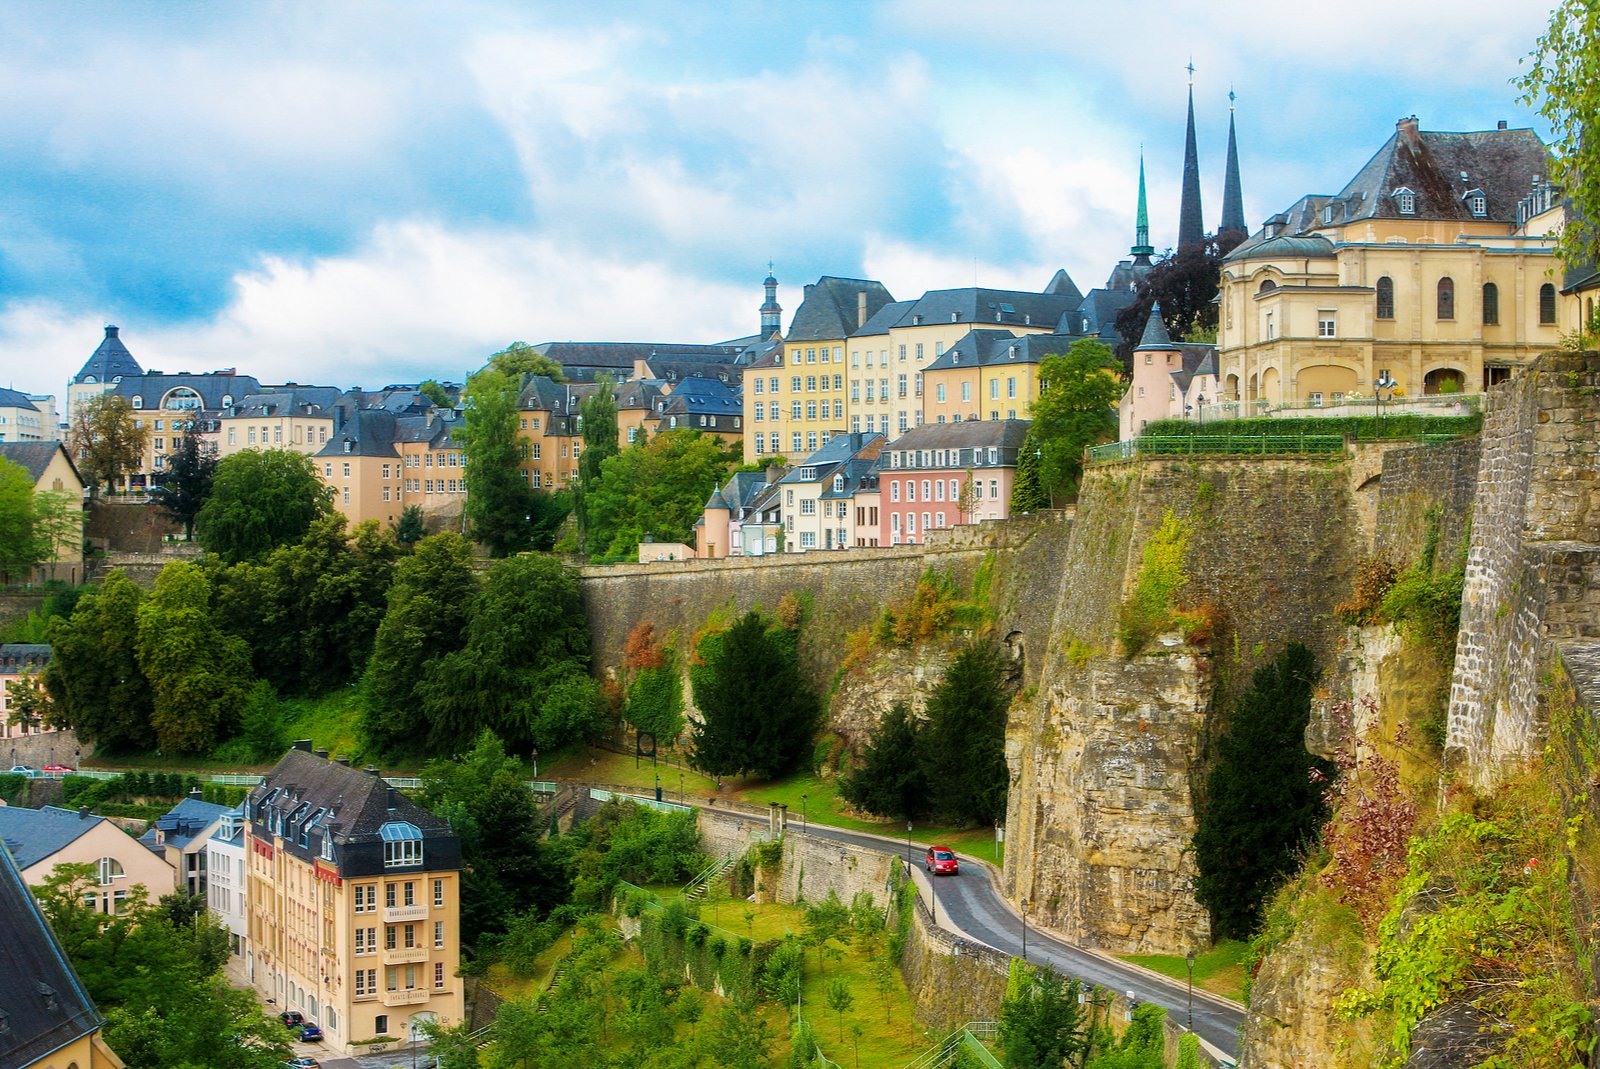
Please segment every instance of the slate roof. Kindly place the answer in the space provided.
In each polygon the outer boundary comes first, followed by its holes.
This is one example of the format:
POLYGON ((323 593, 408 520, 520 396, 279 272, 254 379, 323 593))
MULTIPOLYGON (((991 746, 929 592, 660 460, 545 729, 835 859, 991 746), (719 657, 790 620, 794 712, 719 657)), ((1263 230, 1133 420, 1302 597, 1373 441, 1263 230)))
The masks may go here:
POLYGON ((20 869, 25 867, 6 850, 0 848, 0 1012, 9 1028, 0 1038, 0 1069, 12 1069, 44 1063, 51 1053, 97 1031, 104 1023, 22 878, 20 869))
POLYGON ((1063 318, 1056 328, 1058 334, 1076 333, 1088 337, 1097 337, 1114 347, 1122 343, 1122 339, 1115 326, 1118 313, 1138 299, 1135 289, 1104 288, 1091 290, 1076 310, 1063 318))
POLYGON ((1135 347, 1134 352, 1149 350, 1169 351, 1175 348, 1165 327, 1158 301, 1152 305, 1139 345, 1135 347))
POLYGON ((223 401, 225 397, 240 398, 262 392, 258 379, 247 375, 216 373, 193 374, 189 373, 168 374, 152 371, 141 375, 124 377, 116 386, 113 392, 130 400, 136 397, 141 399, 141 407, 145 410, 159 410, 163 398, 171 391, 180 387, 186 387, 194 391, 201 399, 200 411, 217 412, 224 408, 223 401))
POLYGON ((17 643, 0 644, 0 675, 20 675, 25 668, 31 673, 48 664, 52 655, 52 647, 47 644, 17 643))
POLYGON ((779 483, 790 484, 813 481, 800 479, 801 468, 817 468, 817 480, 830 477, 832 472, 823 470, 849 461, 883 436, 875 432, 848 432, 834 435, 809 457, 795 464, 794 469, 781 478, 779 483))
POLYGON ((395 445, 399 430, 399 422, 395 414, 384 409, 350 406, 345 408, 342 422, 337 421, 326 445, 313 455, 321 459, 348 456, 398 457, 395 445))
POLYGON ((83 383, 92 379, 97 382, 114 382, 118 377, 138 376, 143 374, 143 370, 120 339, 117 326, 106 326, 104 339, 73 379, 73 383, 83 383))
POLYGON ((139 841, 148 845, 156 842, 156 832, 164 832, 164 843, 159 845, 171 846, 180 850, 186 849, 194 839, 223 816, 233 811, 233 807, 204 802, 200 799, 190 797, 181 801, 166 813, 156 819, 139 841))
POLYGON ((7 388, 0 388, 0 408, 14 408, 25 410, 39 411, 27 394, 7 388))
POLYGON ((950 347, 925 370, 932 371, 964 367, 1041 362, 1045 356, 1068 353, 1073 344, 1084 339, 1078 335, 1049 334, 1015 335, 1003 330, 979 329, 970 332, 950 347))
POLYGON ((889 327, 958 323, 981 325, 1050 327, 1058 323, 1063 315, 1080 305, 1083 297, 1074 291, 1065 295, 979 288, 967 288, 929 291, 915 301, 894 321, 872 333, 885 333, 889 327))
POLYGON ((0 442, 0 456, 25 468, 36 483, 42 476, 58 452, 64 454, 75 475, 78 471, 59 440, 35 442, 0 442))
POLYGON ((15 806, 2 806, 0 810, 0 839, 11 853, 20 869, 27 869, 56 853, 106 819, 96 816, 81 817, 78 812, 47 806, 38 810, 15 806))
POLYGON ((635 360, 668 353, 686 357, 697 357, 708 361, 721 357, 730 362, 739 354, 741 348, 738 344, 718 345, 693 345, 677 343, 575 342, 545 342, 532 347, 534 351, 555 361, 565 367, 621 371, 624 378, 632 372, 635 360))
MULTIPOLYGON (((885 447, 885 452, 958 448, 997 448, 1014 450, 1021 447, 1030 425, 1030 420, 965 420, 959 423, 927 424, 909 430, 885 447)), ((880 471, 886 469, 880 464, 880 471)))
POLYGON ((1186 393, 1193 380, 1202 375, 1217 376, 1216 347, 1210 344, 1192 343, 1179 343, 1174 347, 1180 354, 1181 368, 1170 373, 1180 392, 1186 393))
POLYGON ((742 414, 742 403, 739 397, 719 380, 693 377, 680 382, 667 397, 665 407, 656 411, 665 414, 702 414, 728 416, 738 416, 742 414))
POLYGON ((1082 294, 1076 285, 1064 269, 1058 269, 1047 286, 1042 291, 1046 294, 1069 297, 1081 301, 1082 294))
POLYGON ((738 472, 733 474, 725 484, 714 488, 704 508, 722 510, 737 513, 748 505, 767 485, 765 472, 738 472))
POLYGON ((289 413, 313 414, 334 404, 342 394, 337 387, 309 387, 287 384, 282 386, 265 387, 259 392, 235 398, 234 406, 223 414, 232 417, 269 417, 289 413))
POLYGON ((244 815, 245 805, 242 803, 228 811, 238 818, 233 821, 219 823, 208 841, 242 848, 244 844, 244 815))
POLYGON ((822 276, 816 283, 805 285, 803 299, 792 320, 785 340, 790 343, 802 343, 814 340, 849 338, 880 310, 893 302, 892 294, 880 283, 868 280, 822 276), (865 318, 860 316, 860 294, 865 294, 865 318))

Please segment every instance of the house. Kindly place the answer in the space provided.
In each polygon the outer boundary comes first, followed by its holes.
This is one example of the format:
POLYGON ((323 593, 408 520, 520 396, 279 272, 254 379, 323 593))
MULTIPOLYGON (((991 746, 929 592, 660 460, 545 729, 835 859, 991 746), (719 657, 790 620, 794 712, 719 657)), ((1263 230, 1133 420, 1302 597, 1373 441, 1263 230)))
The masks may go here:
POLYGON ((1398 121, 1394 134, 1338 193, 1305 195, 1223 259, 1217 356, 1223 397, 1262 405, 1332 403, 1356 393, 1371 395, 1380 381, 1393 381, 1395 397, 1483 391, 1560 341, 1554 236, 1527 211, 1547 188, 1548 151, 1533 130, 1499 129, 1460 133, 1423 131, 1415 116, 1398 121))
POLYGON ((0 443, 54 441, 57 437, 53 412, 47 416, 29 395, 11 389, 0 388, 0 443))
POLYGON ((7 848, 0 846, 0 1026, 0 1065, 10 1069, 123 1069, 124 1063, 101 1038, 103 1021, 24 879, 20 867, 7 848))
POLYGON ((645 417, 645 423, 653 428, 653 433, 680 428, 696 429, 705 435, 717 437, 727 446, 742 443, 744 435, 742 425, 743 407, 739 396, 717 379, 692 376, 683 379, 670 387, 670 393, 664 393, 657 399, 656 410, 645 417))
POLYGON ((410 801, 371 769, 357 769, 298 742, 250 793, 245 804, 245 839, 248 849, 250 929, 249 943, 254 952, 253 985, 285 1011, 297 1011, 323 1028, 329 1049, 342 1055, 369 1049, 356 1043, 391 1038, 404 1042, 423 1021, 460 1022, 463 1012, 459 930, 461 847, 449 823, 410 801))
POLYGON ((969 332, 928 365, 924 373, 924 422, 933 424, 980 419, 1028 419, 1030 406, 1040 393, 1040 366, 1047 356, 1066 354, 1083 337, 1055 333, 1018 335, 1003 329, 978 329, 969 332))
POLYGON ((160 481, 165 472, 167 457, 177 449, 178 443, 193 422, 210 442, 216 442, 222 413, 234 407, 236 400, 261 392, 261 385, 254 377, 237 374, 233 368, 198 374, 186 372, 171 374, 152 369, 141 375, 123 375, 108 391, 126 399, 135 414, 135 426, 147 430, 144 455, 138 470, 124 477, 124 489, 142 489, 160 481))
POLYGON ((1119 434, 1122 440, 1138 437, 1152 421, 1192 416, 1203 419, 1209 404, 1217 417, 1236 414, 1238 406, 1219 396, 1215 345, 1172 342, 1163 322, 1160 306, 1156 303, 1149 314, 1140 343, 1132 352, 1132 373, 1128 387, 1119 403, 1119 434))
POLYGON ((880 506, 880 544, 893 545, 923 541, 928 531, 964 523, 1007 518, 1019 455, 1027 435, 1029 420, 967 420, 957 424, 927 424, 906 433, 884 447, 876 467, 880 506))
POLYGON ((824 445, 779 479, 776 489, 781 493, 781 511, 785 547, 788 552, 803 552, 815 549, 839 549, 856 545, 854 530, 854 497, 862 477, 871 471, 885 440, 882 435, 862 432, 836 434, 824 445))
POLYGON ((90 814, 86 809, 72 811, 49 806, 36 810, 13 806, 0 806, 0 841, 4 841, 25 881, 31 885, 41 885, 58 864, 85 863, 95 866, 97 906, 103 912, 121 912, 134 886, 142 886, 151 902, 175 890, 173 867, 108 819, 90 814))
POLYGON ((245 977, 253 982, 255 960, 249 938, 250 916, 246 842, 244 831, 244 808, 242 804, 229 810, 213 823, 210 835, 204 842, 206 858, 202 866, 207 875, 207 908, 228 932, 230 952, 243 960, 245 977))
POLYGON ((178 889, 190 895, 207 896, 209 863, 207 843, 221 821, 234 810, 230 807, 202 801, 200 789, 193 789, 190 795, 157 819, 138 841, 161 855, 175 871, 178 889))
MULTIPOLYGON (((776 484, 787 469, 775 466, 764 472, 738 472, 731 475, 726 483, 713 490, 703 510, 702 518, 696 525, 698 556, 705 558, 752 555, 761 555, 765 550, 764 537, 755 536, 747 546, 744 529, 745 523, 752 518, 754 500, 765 495, 770 484, 776 484)), ((760 524, 757 518, 752 525, 751 535, 760 524)))
POLYGON ((318 452, 335 428, 332 407, 342 393, 335 387, 310 387, 288 384, 234 399, 235 404, 220 411, 217 418, 216 451, 220 457, 248 448, 289 449, 309 455, 318 452))
POLYGON ((5 738, 13 738, 50 733, 56 731, 37 721, 24 720, 20 716, 14 721, 12 710, 17 697, 12 693, 11 684, 25 682, 37 685, 39 677, 51 659, 52 647, 47 644, 32 644, 12 643, 0 645, 0 730, 5 738))
MULTIPOLYGON (((85 485, 73 461, 60 440, 0 443, 0 457, 22 467, 32 479, 35 493, 63 494, 69 506, 81 509, 85 485)), ((54 559, 39 563, 36 577, 41 581, 60 579, 73 584, 78 583, 83 573, 83 550, 81 532, 57 543, 54 559)))

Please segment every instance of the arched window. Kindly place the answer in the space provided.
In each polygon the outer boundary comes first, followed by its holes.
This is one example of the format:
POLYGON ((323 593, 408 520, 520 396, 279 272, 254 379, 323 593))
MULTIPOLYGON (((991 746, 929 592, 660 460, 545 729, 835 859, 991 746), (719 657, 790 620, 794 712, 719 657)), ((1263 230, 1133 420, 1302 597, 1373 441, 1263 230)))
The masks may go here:
POLYGON ((1265 293, 1270 292, 1278 288, 1276 282, 1269 278, 1263 280, 1258 288, 1258 293, 1265 293))
POLYGON ((124 877, 124 869, 116 859, 108 856, 100 858, 97 863, 98 881, 101 886, 110 885, 115 879, 124 877))
POLYGON ((198 409, 202 407, 202 400, 197 392, 187 387, 177 387, 170 391, 163 400, 161 407, 174 410, 193 409, 198 409))
POLYGON ((1454 287, 1453 280, 1448 277, 1444 277, 1439 280, 1437 287, 1437 318, 1441 320, 1454 319, 1454 287))
POLYGON ((1378 278, 1376 285, 1376 318, 1381 319, 1394 319, 1394 291, 1392 279, 1387 276, 1378 278))
POLYGON ((1539 302, 1539 320, 1541 324, 1556 324, 1556 294, 1554 284, 1546 283, 1540 287, 1539 302))
POLYGON ((136 395, 132 399, 132 403, 131 407, 135 409, 142 409, 143 405, 143 397, 136 395))
POLYGON ((1498 290, 1496 284, 1492 282, 1484 283, 1482 297, 1482 320, 1485 325, 1498 325, 1498 290))

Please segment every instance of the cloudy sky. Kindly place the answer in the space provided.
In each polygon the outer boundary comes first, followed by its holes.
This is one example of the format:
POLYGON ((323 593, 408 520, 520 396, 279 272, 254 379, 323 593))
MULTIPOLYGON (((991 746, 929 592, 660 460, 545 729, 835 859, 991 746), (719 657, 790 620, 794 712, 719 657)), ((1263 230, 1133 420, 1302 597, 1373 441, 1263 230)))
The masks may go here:
POLYGON ((824 274, 879 278, 898 297, 969 284, 1037 289, 1061 266, 1085 289, 1100 284, 1130 243, 1140 147, 1147 158, 1153 244, 1165 249, 1175 236, 1187 71, 1192 53, 1207 228, 1218 221, 1230 85, 1236 93, 1246 215, 1254 224, 1308 192, 1335 192, 1411 112, 1430 130, 1541 125, 1507 84, 1549 18, 1547 0, 1482 5, 1478 0, 1355 0, 1319 7, 1251 0, 931 0, 556 2, 477 0, 154 0, 1 2, 0 79, 7 104, 0 119, 0 385, 59 395, 112 322, 145 368, 202 371, 231 366, 266 380, 373 386, 431 376, 456 379, 511 340, 719 341, 755 332, 766 263, 773 260, 788 321, 804 283, 824 274))

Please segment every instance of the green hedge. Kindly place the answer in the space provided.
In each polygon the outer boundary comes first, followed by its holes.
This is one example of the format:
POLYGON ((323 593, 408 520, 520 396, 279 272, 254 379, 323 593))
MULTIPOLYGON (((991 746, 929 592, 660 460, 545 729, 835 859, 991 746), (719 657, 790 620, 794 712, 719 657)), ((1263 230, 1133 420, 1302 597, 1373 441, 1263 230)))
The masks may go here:
POLYGON ((691 916, 676 902, 661 910, 645 909, 639 915, 640 931, 637 942, 651 971, 665 981, 679 981, 686 977, 696 986, 707 991, 721 990, 729 999, 755 1001, 761 997, 760 981, 764 964, 777 944, 774 940, 756 944, 746 938, 720 933, 691 916))
POLYGON ((161 805, 145 805, 102 803, 95 810, 98 815, 112 817, 130 818, 145 820, 154 820, 169 811, 170 807, 161 805))
POLYGON ((1407 438, 1425 434, 1448 434, 1467 436, 1480 433, 1482 420, 1481 414, 1461 416, 1431 416, 1406 413, 1383 417, 1381 421, 1375 417, 1305 417, 1220 420, 1202 425, 1193 422, 1174 419, 1151 421, 1140 436, 1187 436, 1224 437, 1229 435, 1282 436, 1305 434, 1348 434, 1360 440, 1376 440, 1381 432, 1382 438, 1407 438))

